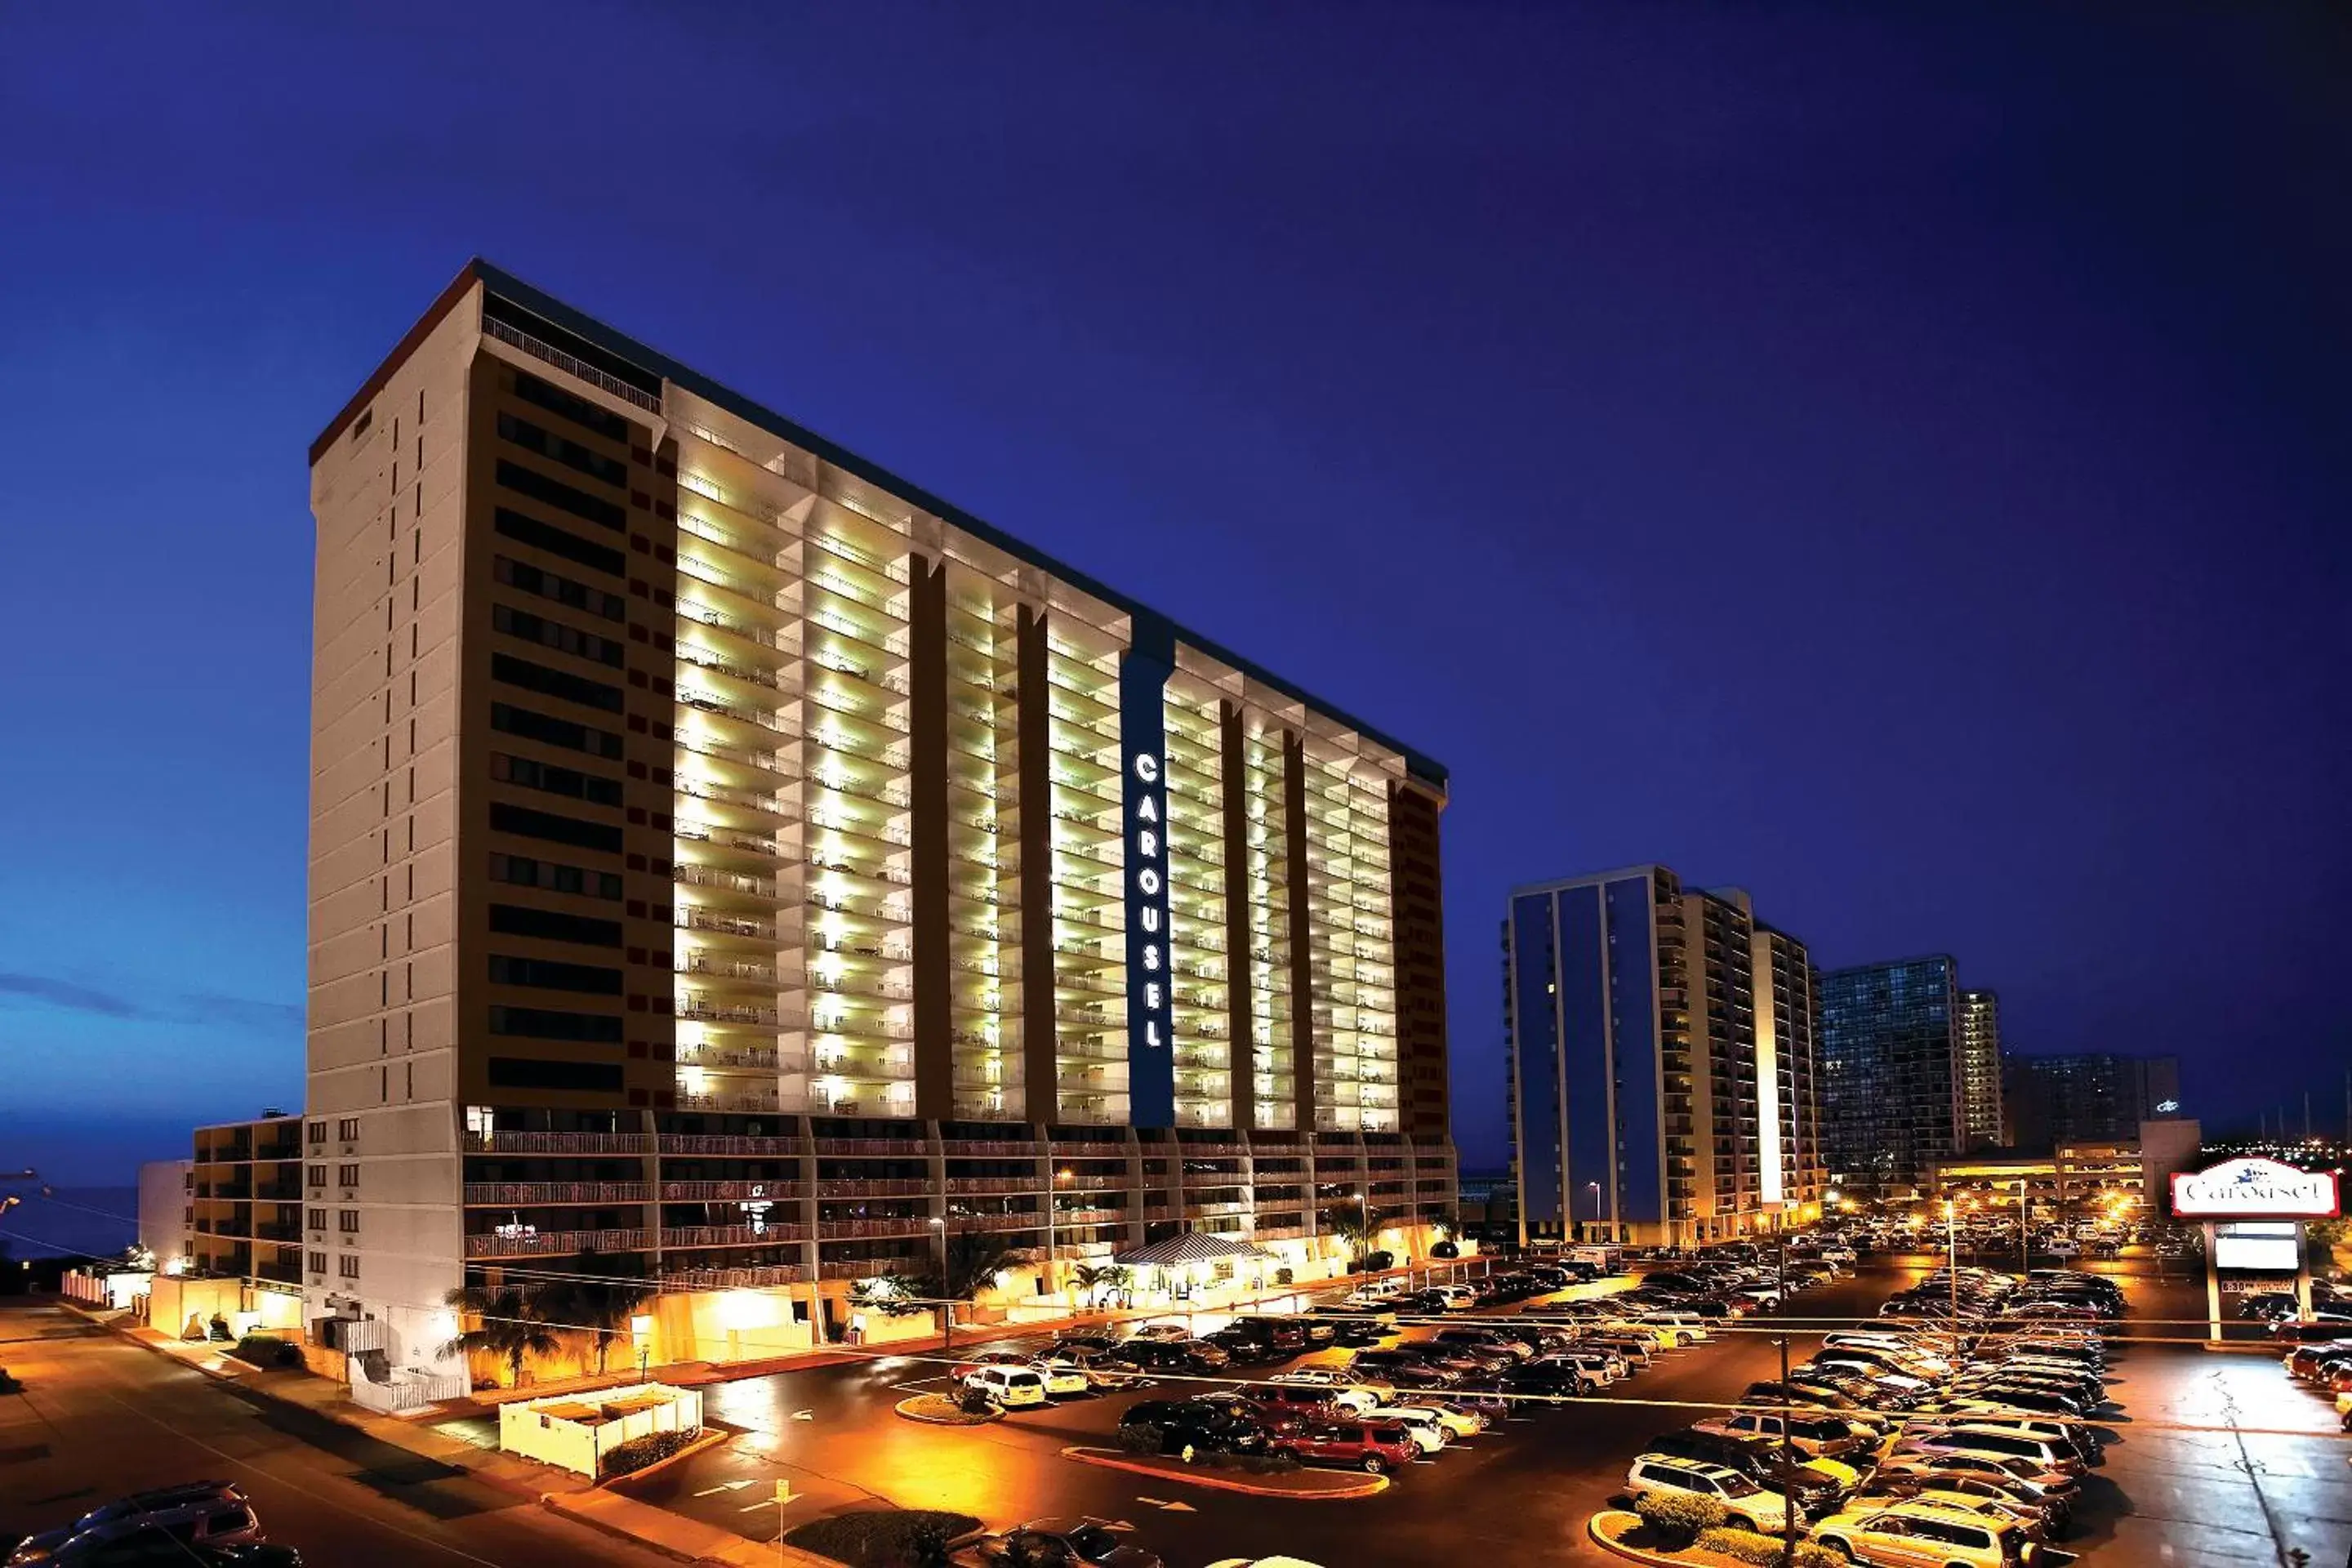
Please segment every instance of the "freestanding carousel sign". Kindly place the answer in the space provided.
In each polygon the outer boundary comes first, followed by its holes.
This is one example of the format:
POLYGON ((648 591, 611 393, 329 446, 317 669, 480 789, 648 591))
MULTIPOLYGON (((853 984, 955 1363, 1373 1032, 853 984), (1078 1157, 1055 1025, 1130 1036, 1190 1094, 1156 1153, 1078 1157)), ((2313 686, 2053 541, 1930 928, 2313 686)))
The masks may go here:
POLYGON ((2308 1172, 2271 1159, 2250 1157, 2227 1160, 2199 1172, 2174 1173, 2170 1183, 2170 1209, 2174 1218, 2203 1223, 2210 1338, 2221 1339, 2220 1271, 2233 1257, 2257 1268, 2293 1267, 2299 1319, 2311 1321, 2310 1279, 2305 1230, 2308 1221, 2334 1216, 2342 1212, 2337 1178, 2332 1172, 2308 1172), (2282 1249, 2292 1233, 2291 1259, 2282 1249))

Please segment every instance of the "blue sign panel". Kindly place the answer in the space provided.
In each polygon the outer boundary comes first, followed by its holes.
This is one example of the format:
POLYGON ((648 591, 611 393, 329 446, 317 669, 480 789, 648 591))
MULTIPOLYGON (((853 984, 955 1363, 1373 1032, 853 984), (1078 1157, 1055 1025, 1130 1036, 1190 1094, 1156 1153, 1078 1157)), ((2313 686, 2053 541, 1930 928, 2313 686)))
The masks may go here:
POLYGON ((1173 630, 1166 622, 1139 615, 1120 670, 1120 717, 1130 1121, 1137 1128, 1171 1128, 1175 1120, 1167 840, 1167 796, 1164 774, 1164 689, 1173 668, 1173 630))

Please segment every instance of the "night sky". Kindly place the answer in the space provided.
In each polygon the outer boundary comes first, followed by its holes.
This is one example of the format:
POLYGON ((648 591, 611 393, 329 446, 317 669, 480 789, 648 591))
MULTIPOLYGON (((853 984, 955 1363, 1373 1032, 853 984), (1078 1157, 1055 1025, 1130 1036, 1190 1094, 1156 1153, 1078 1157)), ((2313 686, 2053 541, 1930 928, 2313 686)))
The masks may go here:
POLYGON ((0 1160, 68 1180, 127 1179, 130 1160, 184 1151, 184 1127, 300 1099, 310 543, 304 447, 466 259, 478 253, 1292 678, 1451 764, 1445 862, 1457 1133, 1471 1165, 1502 1157, 1498 917, 1509 885, 1655 858, 1700 885, 1738 884, 1827 965, 1937 950, 2000 996, 2015 1047, 2179 1052, 2189 1110, 2224 1122, 2313 1089, 2329 1126, 2342 1110, 2352 563, 2352 44, 2323 9, 1833 6, 992 5, 403 7, 359 20, 232 8, 7 6, 0 26, 0 374, 8 454, 0 612, 0 1160))

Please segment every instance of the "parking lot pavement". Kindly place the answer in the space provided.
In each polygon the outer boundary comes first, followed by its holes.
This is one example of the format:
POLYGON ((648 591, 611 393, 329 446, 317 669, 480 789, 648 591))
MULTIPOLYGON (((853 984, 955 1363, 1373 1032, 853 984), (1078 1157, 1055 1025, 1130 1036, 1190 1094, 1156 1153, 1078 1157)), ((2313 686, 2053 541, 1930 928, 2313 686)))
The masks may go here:
MULTIPOLYGON (((1795 1299, 1786 1322, 1760 1316, 1706 1344, 1670 1352, 1599 1398, 1528 1413, 1406 1470, 1384 1494, 1353 1502, 1305 1504, 1264 1500, 1076 1464, 1060 1458, 1065 1445, 1112 1443, 1119 1414, 1132 1402, 1225 1385, 1230 1380, 1164 1380, 1143 1391, 1064 1401, 977 1428, 935 1428, 896 1418, 892 1407, 910 1393, 944 1389, 947 1367, 932 1358, 887 1357, 734 1383, 709 1390, 710 1414, 751 1434, 665 1474, 663 1503, 760 1540, 775 1536, 772 1481, 782 1475, 796 1493, 781 1515, 787 1525, 855 1499, 961 1510, 997 1526, 1049 1514, 1083 1514, 1131 1525, 1138 1540, 1180 1568, 1221 1558, 1284 1552, 1350 1568, 1390 1568, 1489 1556, 1499 1562, 1617 1563, 1585 1540, 1584 1520, 1621 1491, 1628 1464, 1650 1435, 1689 1424, 1779 1371, 1778 1331, 1789 1332, 1792 1361, 1806 1358, 1832 1327, 1874 1319, 1879 1303, 1939 1260, 1923 1258, 1867 1260, 1864 1271, 1795 1299)), ((2109 1427, 2108 1464, 2092 1473, 2065 1552, 2086 1568, 2284 1562, 2283 1546, 2301 1546, 2315 1563, 2344 1562, 2352 1546, 2344 1443, 2326 1402, 2287 1384, 2275 1358, 2211 1352, 2186 1344, 2119 1343, 2111 1366, 2123 1413, 2109 1427), (2161 1431, 2158 1423, 2224 1426, 2232 1421, 2310 1434, 2279 1437, 2161 1431)), ((2190 1319, 2202 1308, 2197 1287, 2138 1277, 2128 1263, 2119 1269, 2135 1320, 2190 1319)), ((958 1345, 959 1355, 1038 1342, 1034 1339, 958 1345)), ((2147 1331, 2199 1338, 2192 1327, 2147 1331)))
POLYGON ((0 1305, 0 1353, 26 1385, 24 1394, 0 1396, 0 1535, 49 1529, 105 1500, 136 1489, 191 1480, 228 1479, 245 1488, 269 1539, 295 1546, 320 1568, 390 1568, 394 1565, 532 1565, 557 1562, 623 1568, 654 1568, 667 1560, 557 1517, 526 1499, 311 1412, 260 1399, 37 1301, 0 1305))
MULTIPOLYGON (((934 1428, 897 1418, 892 1408, 910 1393, 942 1389, 947 1367, 931 1360, 888 1356, 715 1386, 706 1392, 708 1413, 751 1435, 665 1473, 657 1501, 758 1539, 773 1539, 777 1516, 757 1491, 783 1477, 803 1500, 784 1505, 788 1523, 856 1497, 970 1512, 994 1525, 1050 1514, 1086 1514, 1132 1524, 1139 1540, 1175 1564, 1279 1552, 1364 1568, 1425 1564, 1490 1551, 1505 1561, 1524 1560, 1530 1542, 1542 1542, 1547 1562, 1612 1561, 1584 1540, 1583 1520, 1622 1485, 1627 1463, 1648 1434, 1684 1425, 1778 1371, 1779 1352, 1769 1333, 1747 1331, 1662 1355, 1648 1371, 1610 1391, 1610 1398, 1530 1412, 1411 1468, 1382 1495, 1347 1503, 1276 1503, 1075 1464, 1060 1457, 1064 1446, 1113 1443, 1120 1412, 1137 1400, 1229 1386, 1231 1379, 1164 1380, 1142 1391, 1065 1401, 974 1428, 934 1428)), ((1890 1270, 1864 1280, 1843 1279, 1798 1300, 1797 1312, 1834 1321, 1869 1314, 1902 1277, 1890 1270)), ((1831 1323, 1794 1333, 1793 1355, 1801 1359, 1831 1323)), ((1289 1368, 1276 1365, 1246 1374, 1260 1378, 1289 1368)), ((1329 1352, 1297 1364, 1345 1359, 1329 1352)), ((993 1348, 979 1341, 959 1354, 993 1348)))

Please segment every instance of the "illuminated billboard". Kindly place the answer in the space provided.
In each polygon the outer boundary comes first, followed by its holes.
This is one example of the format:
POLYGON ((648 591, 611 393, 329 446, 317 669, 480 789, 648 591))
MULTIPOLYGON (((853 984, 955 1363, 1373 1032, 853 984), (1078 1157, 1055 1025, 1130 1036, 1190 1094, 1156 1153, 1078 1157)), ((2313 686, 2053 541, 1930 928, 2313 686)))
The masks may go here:
POLYGON ((2336 1175, 2326 1172, 2306 1172, 2273 1160, 2252 1157, 2229 1160, 2200 1172, 2175 1173, 2171 1178, 2171 1213, 2179 1219, 2222 1220, 2263 1218, 2307 1219, 2329 1217, 2340 1213, 2340 1200, 2336 1175))

